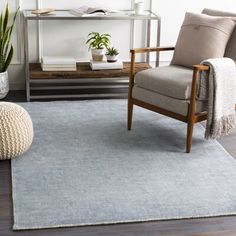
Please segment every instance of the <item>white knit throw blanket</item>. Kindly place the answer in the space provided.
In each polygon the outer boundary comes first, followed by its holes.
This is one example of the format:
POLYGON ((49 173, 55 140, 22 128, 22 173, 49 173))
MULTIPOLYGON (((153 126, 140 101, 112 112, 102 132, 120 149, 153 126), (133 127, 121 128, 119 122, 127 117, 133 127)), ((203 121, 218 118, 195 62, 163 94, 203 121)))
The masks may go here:
POLYGON ((232 129, 236 126, 235 105, 236 101, 236 68, 235 63, 232 59, 226 58, 218 58, 214 59, 209 59, 202 62, 201 64, 209 66, 210 68, 209 78, 207 80, 207 74, 204 72, 202 73, 199 85, 199 99, 208 98, 208 110, 207 121, 205 135, 205 139, 215 139, 225 135, 229 134, 232 129))

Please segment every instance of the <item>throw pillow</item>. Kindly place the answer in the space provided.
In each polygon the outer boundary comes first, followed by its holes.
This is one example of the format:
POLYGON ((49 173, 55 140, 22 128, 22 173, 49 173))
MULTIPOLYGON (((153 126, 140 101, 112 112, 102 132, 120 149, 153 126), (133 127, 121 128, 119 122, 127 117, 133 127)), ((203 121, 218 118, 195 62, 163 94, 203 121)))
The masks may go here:
MULTIPOLYGON (((225 56, 226 57, 228 57, 234 60, 236 60, 236 27, 235 27, 233 32, 230 38, 226 47, 225 56)), ((214 10, 210 9, 205 9, 201 12, 204 14, 212 16, 230 17, 236 22, 236 13, 227 12, 214 10)))
POLYGON ((187 67, 191 67, 195 64, 198 64, 202 61, 206 59, 223 57, 224 55, 226 46, 235 26, 235 23, 232 19, 228 18, 210 16, 202 14, 189 13, 187 12, 182 26, 180 32, 177 42, 173 58, 171 64, 183 66, 187 67))

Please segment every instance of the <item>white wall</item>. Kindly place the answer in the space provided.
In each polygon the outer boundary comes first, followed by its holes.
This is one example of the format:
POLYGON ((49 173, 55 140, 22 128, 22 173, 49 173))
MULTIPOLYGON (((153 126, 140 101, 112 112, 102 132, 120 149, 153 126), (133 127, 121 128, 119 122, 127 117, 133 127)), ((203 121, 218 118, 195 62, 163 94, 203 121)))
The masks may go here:
MULTIPOLYGON (((42 31, 43 49, 43 53, 49 55, 68 55, 76 57, 81 60, 85 60, 89 58, 89 54, 85 45, 86 35, 93 30, 98 30, 102 32, 107 32, 112 33, 114 45, 120 48, 122 58, 127 59, 129 55, 129 49, 130 45, 129 38, 130 24, 127 22, 122 22, 120 21, 115 23, 107 22, 102 23, 93 21, 87 22, 71 22, 69 23, 60 21, 62 22, 57 22, 43 23, 42 31)), ((162 1, 152 0, 152 10, 162 16, 162 28, 161 45, 165 46, 169 45, 171 46, 175 45, 179 30, 186 11, 199 12, 205 7, 217 9, 221 10, 236 11, 236 0, 197 0, 180 0, 176 1, 170 0, 166 0, 162 1)), ((112 0, 41 0, 41 7, 53 7, 57 9, 68 9, 77 7, 84 4, 92 6, 98 6, 116 9, 126 9, 130 8, 132 4, 132 0, 120 0, 118 1, 112 0)), ((24 74, 22 65, 11 65, 10 72, 11 88, 15 89, 24 88, 24 74)), ((31 39, 30 37, 31 59, 32 61, 36 61, 38 57, 37 38, 37 28, 36 24, 31 24, 30 29, 31 39)), ((136 38, 135 47, 139 46, 144 41, 142 31, 145 27, 137 23, 136 28, 136 38)), ((37 5, 37 0, 20 0, 21 9, 34 9, 37 5)), ((171 54, 166 53, 160 58, 164 61, 169 61, 171 58, 171 54)), ((146 4, 147 10, 149 6, 149 0, 143 0, 146 4)), ((155 35, 153 35, 153 47, 154 45, 155 35)), ((15 0, 9 0, 9 2, 18 2, 15 0)))
MULTIPOLYGON (((178 35, 179 30, 181 26, 186 11, 192 12, 199 13, 204 9, 202 8, 208 8, 227 11, 232 12, 236 12, 236 0, 178 0, 167 0, 161 1, 153 0, 153 11, 161 15, 162 19, 162 28, 161 41, 161 45, 166 46, 174 46, 176 42, 178 35)), ((161 57, 161 61, 170 61, 172 57, 170 53, 163 53, 161 57)))

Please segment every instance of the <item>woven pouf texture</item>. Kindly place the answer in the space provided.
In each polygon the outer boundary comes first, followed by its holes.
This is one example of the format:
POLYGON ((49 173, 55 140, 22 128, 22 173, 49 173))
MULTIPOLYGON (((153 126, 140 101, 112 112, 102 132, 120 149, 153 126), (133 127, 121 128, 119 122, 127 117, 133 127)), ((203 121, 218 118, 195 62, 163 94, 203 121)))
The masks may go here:
POLYGON ((16 104, 7 102, 0 102, 0 160, 5 160, 14 158, 22 154, 28 150, 32 143, 33 139, 33 125, 30 117, 26 110, 20 106, 16 104))

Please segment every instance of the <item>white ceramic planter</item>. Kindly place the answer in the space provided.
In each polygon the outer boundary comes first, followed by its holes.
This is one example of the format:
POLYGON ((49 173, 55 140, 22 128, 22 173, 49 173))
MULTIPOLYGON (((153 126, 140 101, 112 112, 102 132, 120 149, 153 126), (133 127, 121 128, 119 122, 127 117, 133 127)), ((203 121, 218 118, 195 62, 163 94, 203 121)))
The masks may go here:
POLYGON ((107 55, 106 54, 107 60, 107 62, 112 63, 116 62, 118 59, 118 55, 113 56, 107 55))
POLYGON ((3 72, 1 73, 0 74, 0 99, 1 99, 5 98, 9 91, 9 85, 8 74, 7 72, 3 72))
POLYGON ((93 60, 96 61, 102 61, 104 57, 105 53, 105 50, 103 49, 91 49, 92 55, 93 60))

